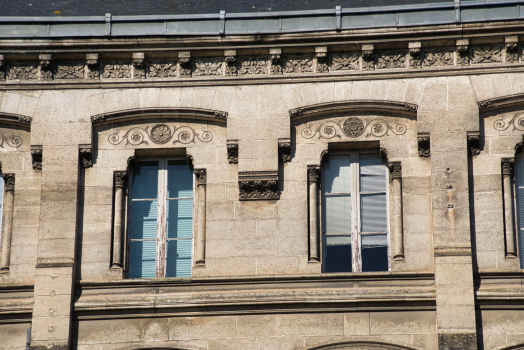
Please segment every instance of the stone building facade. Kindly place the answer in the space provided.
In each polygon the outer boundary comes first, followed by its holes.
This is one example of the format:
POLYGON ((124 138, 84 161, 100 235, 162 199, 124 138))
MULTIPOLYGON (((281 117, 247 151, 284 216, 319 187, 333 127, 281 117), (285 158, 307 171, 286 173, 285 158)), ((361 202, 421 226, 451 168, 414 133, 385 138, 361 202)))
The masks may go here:
MULTIPOLYGON (((521 222, 522 148, 524 129, 524 21, 511 17, 523 7, 516 0, 470 7, 458 1, 435 8, 437 18, 480 10, 470 20, 402 26, 398 21, 427 17, 422 7, 380 8, 382 15, 362 10, 360 16, 374 16, 375 24, 352 27, 361 17, 339 9, 306 16, 290 13, 251 19, 244 27, 228 25, 227 14, 198 20, 199 25, 219 28, 217 35, 157 35, 154 28, 159 22, 165 33, 185 28, 177 18, 138 19, 105 17, 105 21, 39 18, 36 25, 18 17, 0 22, 0 156, 3 183, 0 288, 0 346, 1 350, 29 349, 284 349, 524 349, 524 327, 521 222), (328 178, 337 161, 352 163, 342 201, 331 203, 328 178), (242 28, 269 25, 275 20, 285 27, 293 19, 295 31, 242 34, 242 28), (369 267, 379 259, 363 249, 383 248, 384 268, 369 267), (339 225, 345 219, 349 231, 330 237, 326 227, 339 225), (372 182, 384 191, 363 191, 368 176, 376 176, 372 182), (333 28, 310 30, 327 16, 333 28), (382 27, 392 13, 398 25, 382 27), (188 181, 176 196, 170 194, 182 181, 188 181), (158 197, 145 194, 152 182, 158 197), (143 202, 156 212, 141 213, 143 202), (367 174, 365 159, 376 165, 367 174), (189 211, 182 215, 182 203, 189 203, 189 211), (176 236, 170 224, 176 215, 176 236), (386 227, 364 230, 366 224, 386 227), (370 193, 378 199, 365 204, 370 193)), ((334 177, 339 180, 346 168, 340 167, 334 177)))

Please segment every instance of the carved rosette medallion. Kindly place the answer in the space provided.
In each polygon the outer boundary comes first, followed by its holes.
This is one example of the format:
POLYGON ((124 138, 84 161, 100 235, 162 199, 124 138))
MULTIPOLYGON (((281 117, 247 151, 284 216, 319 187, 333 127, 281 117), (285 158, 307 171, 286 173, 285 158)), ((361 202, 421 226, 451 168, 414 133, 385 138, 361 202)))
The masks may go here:
POLYGON ((343 131, 345 135, 349 137, 354 138, 361 136, 364 132, 365 128, 365 126, 361 119, 355 117, 351 117, 344 121, 343 126, 343 131))
POLYGON ((161 124, 154 126, 151 130, 151 134, 150 136, 152 141, 158 144, 164 144, 170 140, 172 135, 171 130, 167 125, 163 124, 161 124))
POLYGON ((125 139, 126 141, 125 145, 133 145, 135 146, 143 144, 148 145, 148 139, 157 144, 164 144, 174 139, 173 144, 180 143, 184 144, 195 143, 196 139, 202 142, 210 142, 214 135, 209 131, 205 130, 204 126, 201 133, 189 126, 171 127, 165 124, 159 124, 154 126, 149 131, 149 127, 134 127, 130 129, 121 137, 119 131, 108 136, 108 141, 114 145, 120 145, 125 139))

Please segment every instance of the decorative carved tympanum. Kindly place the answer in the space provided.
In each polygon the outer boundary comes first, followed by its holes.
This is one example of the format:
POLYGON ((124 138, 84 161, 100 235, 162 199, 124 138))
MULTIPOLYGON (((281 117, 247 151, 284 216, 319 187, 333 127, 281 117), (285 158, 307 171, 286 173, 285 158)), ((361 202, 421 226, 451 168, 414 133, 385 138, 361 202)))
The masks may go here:
POLYGON ((341 122, 342 121, 329 120, 322 123, 314 130, 308 123, 306 126, 301 132, 302 137, 309 139, 315 137, 327 139, 338 138, 342 138, 343 135, 350 138, 356 138, 361 136, 368 130, 366 137, 374 136, 377 137, 382 137, 386 135, 391 131, 394 135, 403 135, 407 130, 406 125, 398 122, 391 124, 383 119, 373 119, 368 121, 355 117, 351 117, 341 122))
POLYGON ((186 144, 193 143, 197 140, 201 142, 210 142, 214 136, 210 131, 204 130, 200 132, 189 126, 170 126, 166 124, 157 124, 150 128, 148 127, 133 127, 126 132, 122 137, 119 131, 108 136, 108 141, 114 145, 119 145, 126 139, 126 145, 130 144, 133 145, 148 144, 148 139, 156 144, 165 144, 173 139, 173 144, 178 143, 186 144))

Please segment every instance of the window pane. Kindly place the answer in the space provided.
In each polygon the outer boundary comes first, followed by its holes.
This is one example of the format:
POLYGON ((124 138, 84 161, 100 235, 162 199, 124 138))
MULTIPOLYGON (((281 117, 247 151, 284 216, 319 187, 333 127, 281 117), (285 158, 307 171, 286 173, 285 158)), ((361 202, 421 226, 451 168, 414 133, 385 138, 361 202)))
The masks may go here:
POLYGON ((322 175, 324 193, 350 193, 351 191, 350 184, 351 186, 350 175, 350 160, 349 156, 330 156, 329 160, 323 167, 323 177, 322 175))
POLYGON ((167 242, 166 274, 166 277, 178 277, 191 276, 191 266, 192 244, 192 239, 184 240, 171 240, 167 242))
POLYGON ((350 235, 346 236, 325 236, 325 241, 324 272, 351 272, 352 270, 351 236, 350 235))
POLYGON ((157 233, 157 210, 158 208, 157 201, 134 201, 131 205, 131 209, 130 218, 131 222, 129 231, 130 231, 130 239, 156 239, 157 233))
POLYGON ((132 198, 133 199, 156 199, 158 196, 158 171, 159 167, 158 162, 138 162, 138 164, 133 170, 132 198))
POLYGON ((168 161, 168 198, 174 198, 193 197, 193 175, 187 163, 179 161, 168 161))
POLYGON ((347 195, 341 196, 324 196, 324 211, 323 216, 324 220, 323 229, 324 233, 351 233, 351 196, 347 195))
POLYGON ((360 174, 363 175, 385 175, 386 171, 385 165, 383 165, 382 160, 379 154, 359 154, 360 174))
POLYGON ((383 271, 388 271, 388 262, 387 241, 387 237, 386 233, 381 235, 362 235, 362 248, 361 252, 362 260, 362 272, 383 271))
POLYGON ((521 268, 524 268, 524 164, 523 153, 517 155, 516 160, 515 170, 515 174, 517 202, 517 221, 519 249, 519 255, 521 266, 521 268))
POLYGON ((361 197, 361 232, 387 232, 387 219, 386 198, 386 194, 378 194, 366 195, 362 194, 361 197))
POLYGON ((193 203, 193 199, 187 199, 183 200, 167 200, 167 238, 192 238, 192 223, 193 203))
POLYGON ((152 278, 156 277, 155 267, 156 255, 156 239, 151 241, 130 241, 129 260, 129 278, 152 278))

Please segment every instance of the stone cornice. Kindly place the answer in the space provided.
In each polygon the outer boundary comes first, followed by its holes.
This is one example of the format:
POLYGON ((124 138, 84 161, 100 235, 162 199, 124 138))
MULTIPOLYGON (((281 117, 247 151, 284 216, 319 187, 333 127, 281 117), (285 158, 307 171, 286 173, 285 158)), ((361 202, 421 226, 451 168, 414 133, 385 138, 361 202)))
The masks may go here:
POLYGON ((126 122, 135 120, 146 119, 157 116, 162 116, 162 118, 177 119, 194 119, 226 123, 228 114, 227 112, 213 110, 194 108, 187 108, 181 107, 179 108, 145 108, 124 110, 96 115, 91 117, 91 122, 96 126, 107 123, 111 123, 126 122))
POLYGON ((519 106, 524 105, 524 93, 519 94, 507 95, 491 99, 483 100, 478 102, 478 106, 481 113, 489 111, 508 107, 519 106))
POLYGON ((16 125, 25 128, 30 128, 30 126, 32 121, 32 117, 30 117, 19 115, 7 113, 0 112, 0 124, 7 124, 16 125))
POLYGON ((289 110, 291 121, 295 121, 302 118, 324 114, 328 114, 351 111, 371 111, 375 112, 379 111, 386 112, 390 111, 398 113, 403 113, 416 116, 418 105, 402 102, 378 100, 349 100, 347 101, 340 101, 323 103, 311 105, 289 110))

